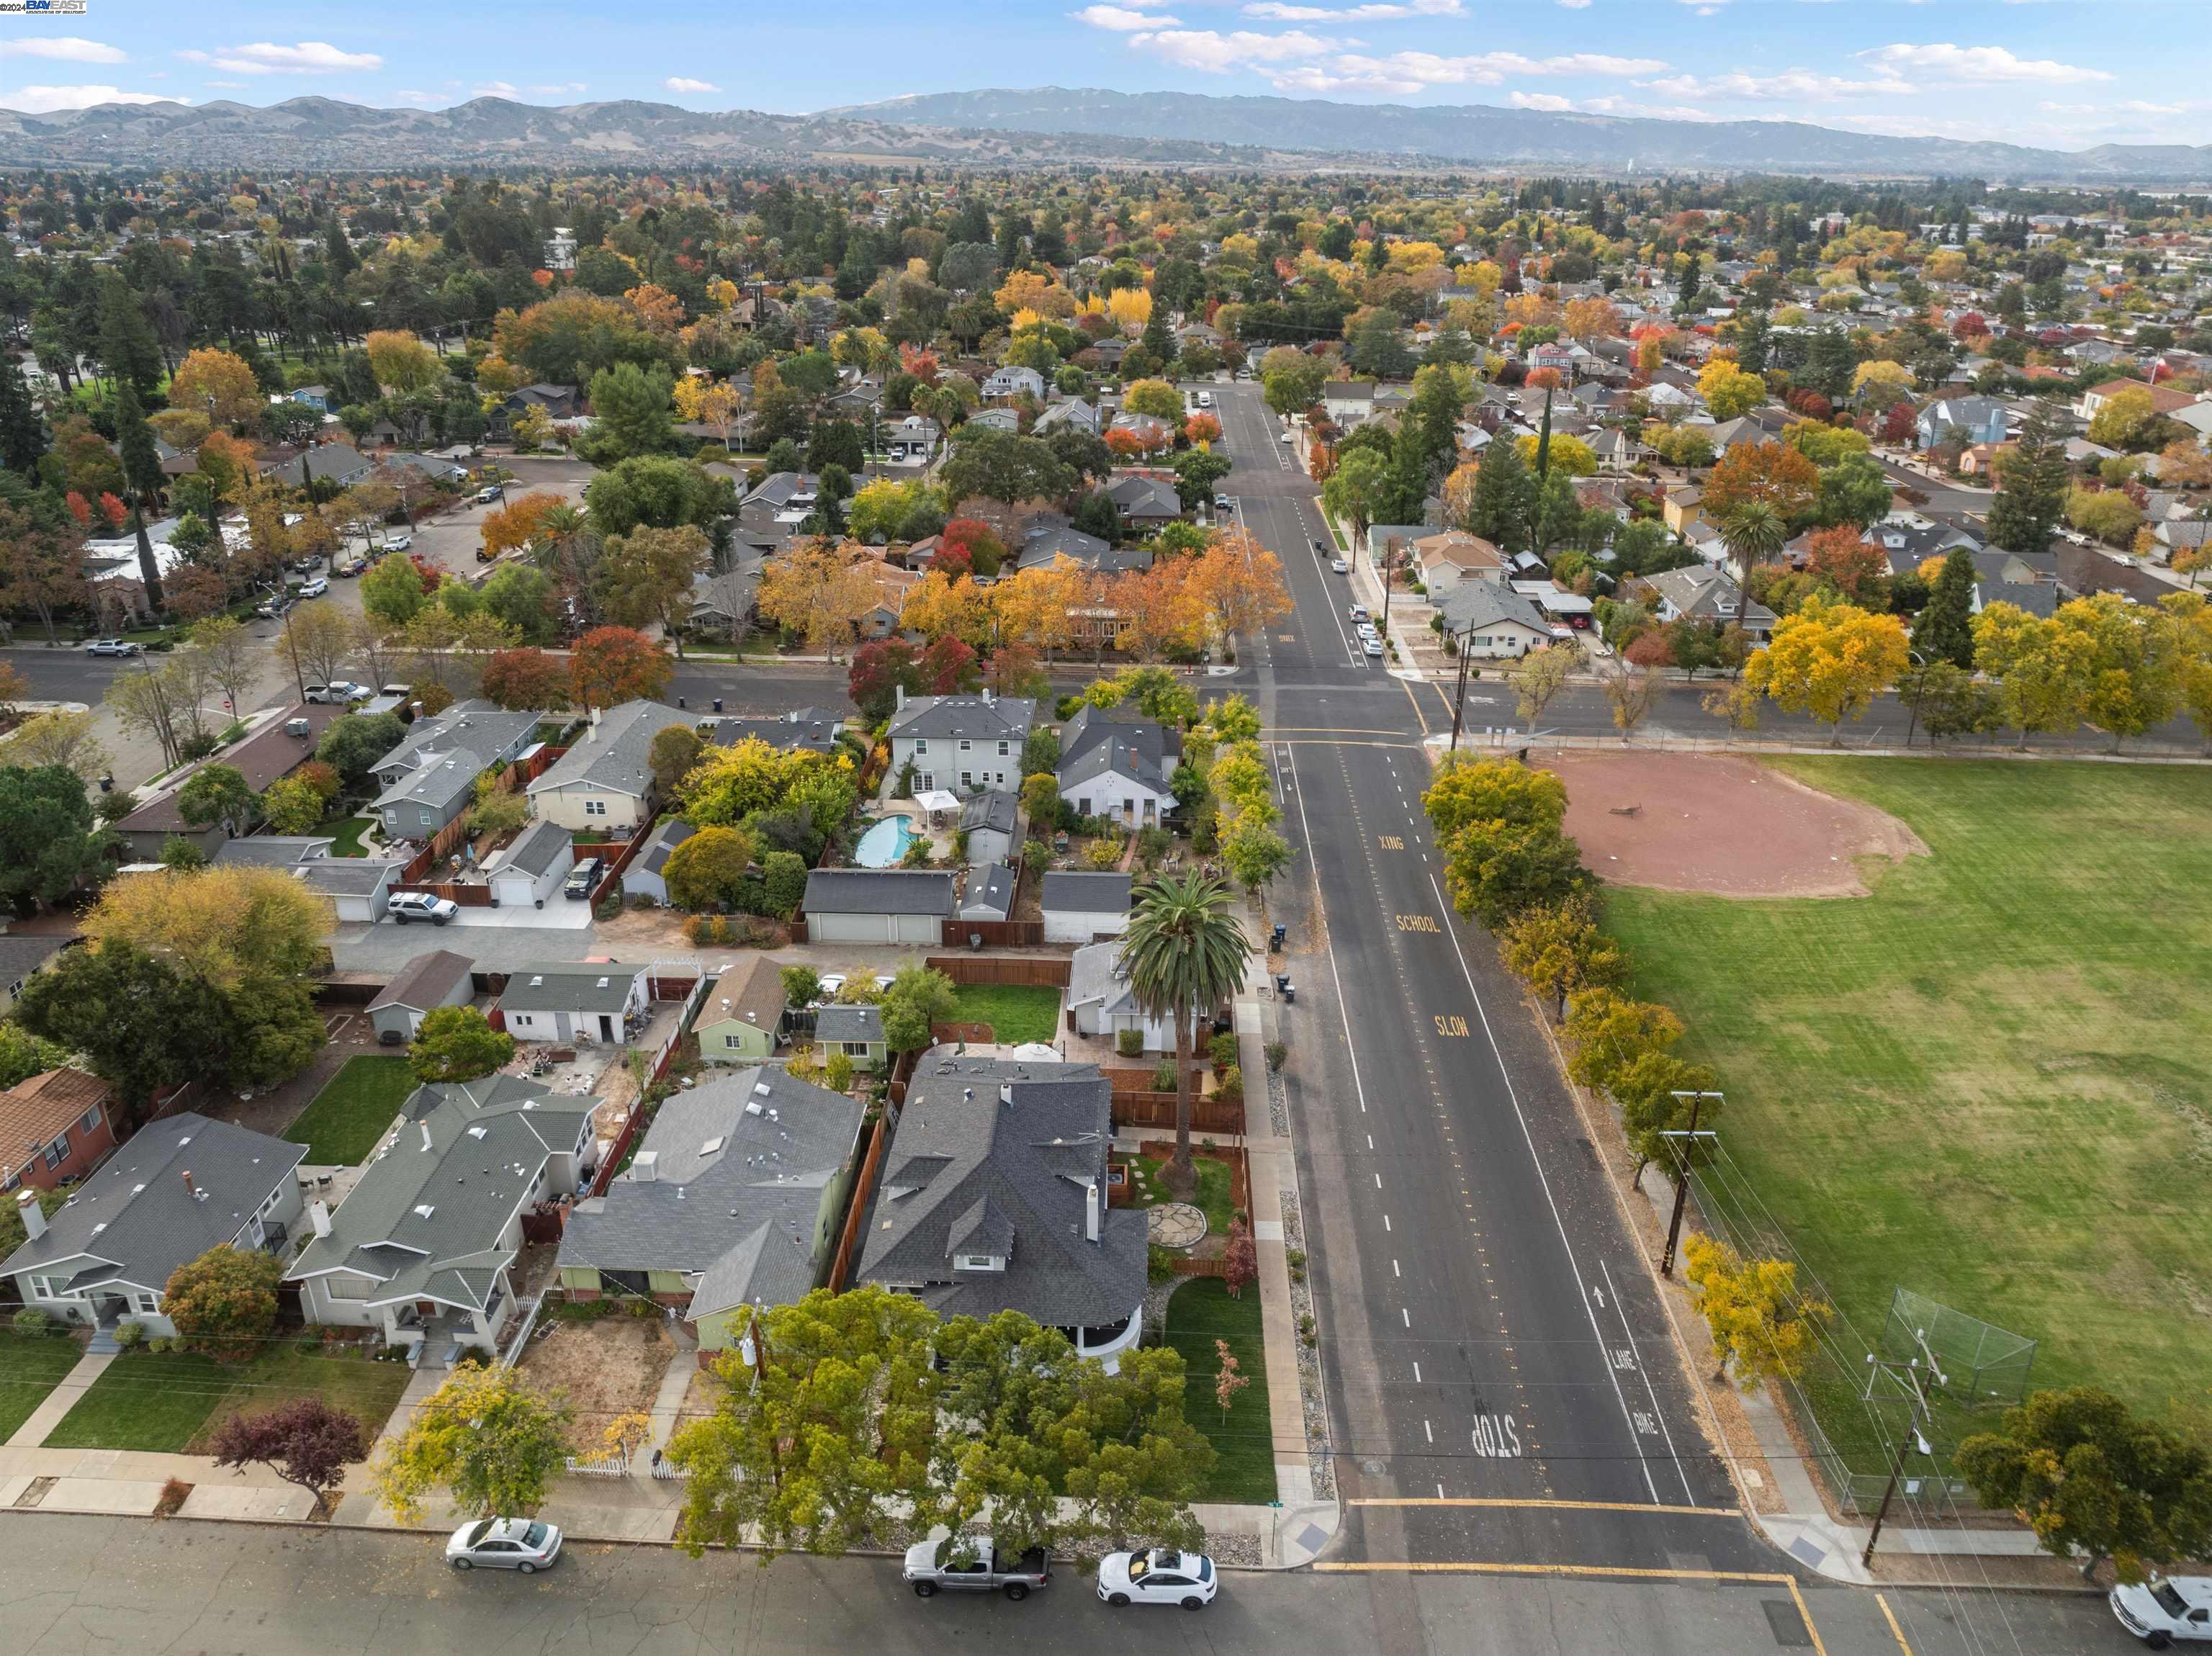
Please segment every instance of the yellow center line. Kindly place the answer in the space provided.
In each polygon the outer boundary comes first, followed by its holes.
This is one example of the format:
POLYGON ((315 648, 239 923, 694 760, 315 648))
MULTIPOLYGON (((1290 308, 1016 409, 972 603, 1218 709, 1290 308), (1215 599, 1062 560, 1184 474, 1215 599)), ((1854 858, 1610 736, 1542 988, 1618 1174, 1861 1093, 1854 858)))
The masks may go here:
POLYGON ((1403 740, 1411 740, 1406 733, 1396 731, 1350 727, 1278 727, 1274 728, 1277 734, 1389 736, 1403 740))
POLYGON ((1877 1592, 1875 1597, 1904 1656, 1914 1656, 1912 1650, 1884 1595, 1877 1592))
POLYGON ((1418 1507, 1529 1508, 1741 1518, 1740 1508, 1677 1506, 1661 1504, 1522 1498, 1497 1498, 1376 1497, 1351 1499, 1346 1504, 1352 1507, 1418 1507))
POLYGON ((1431 732, 1419 698, 1414 695, 1412 685, 1406 680, 1401 679, 1397 681, 1406 691, 1425 736, 1431 732))

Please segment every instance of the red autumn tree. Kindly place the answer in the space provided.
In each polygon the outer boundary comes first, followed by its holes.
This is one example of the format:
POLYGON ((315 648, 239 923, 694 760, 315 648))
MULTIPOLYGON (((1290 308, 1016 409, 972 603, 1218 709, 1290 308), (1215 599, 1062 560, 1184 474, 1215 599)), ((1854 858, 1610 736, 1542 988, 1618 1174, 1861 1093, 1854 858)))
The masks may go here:
POLYGON ((1917 414, 1911 402, 1900 401, 1891 405, 1883 416, 1881 433, 1882 441, 1890 444, 1903 443, 1912 435, 1916 428, 1917 414))
POLYGON ((343 1483, 347 1465, 363 1459, 368 1450, 368 1435, 358 1417, 333 1407, 319 1396, 303 1396, 259 1414, 238 1414, 228 1418, 217 1429, 212 1446, 217 1466, 243 1468, 249 1465, 264 1465, 283 1479, 308 1492, 314 1501, 313 1516, 325 1512, 329 1494, 343 1483))
POLYGON ((1218 419, 1210 413, 1199 413, 1192 416, 1183 425, 1183 434, 1191 444, 1209 443, 1219 440, 1222 435, 1222 428, 1218 419))
POLYGON ((568 706, 573 694, 569 666, 541 649, 526 647, 496 651, 487 662, 482 676, 483 694, 496 706, 507 710, 561 711, 568 706))
POLYGON ((1632 665, 1646 670, 1674 665, 1674 655, 1671 640, 1665 629, 1655 629, 1641 634, 1623 650, 1623 658, 1632 665))
POLYGON ((672 676, 673 662, 665 652, 634 628, 604 625, 587 633, 576 644, 571 659, 571 686, 575 701, 586 709, 609 707, 629 701, 657 697, 665 690, 672 676))
POLYGON ((1006 547, 988 524, 971 518, 957 518, 949 521, 939 537, 940 549, 964 553, 973 574, 986 577, 995 575, 1006 555, 1006 547))
POLYGON ((948 579, 957 579, 973 573, 972 555, 964 546, 945 546, 940 538, 939 544, 929 561, 928 568, 933 572, 945 574, 948 579))
POLYGON ((862 644, 854 653, 848 672, 848 694, 863 718, 872 725, 888 718, 895 707, 897 690, 903 687, 910 695, 916 692, 915 662, 918 655, 913 645, 902 638, 895 637, 862 644))
POLYGON ((1819 530, 1807 537, 1806 549, 1808 572, 1834 587, 1850 604, 1877 611, 1886 608, 1888 599, 1887 554, 1879 547, 1868 543, 1858 529, 1848 525, 1819 530))
POLYGON ((981 676, 977 654, 972 646, 948 633, 933 640, 923 652, 917 665, 922 694, 939 695, 970 692, 981 687, 981 676))

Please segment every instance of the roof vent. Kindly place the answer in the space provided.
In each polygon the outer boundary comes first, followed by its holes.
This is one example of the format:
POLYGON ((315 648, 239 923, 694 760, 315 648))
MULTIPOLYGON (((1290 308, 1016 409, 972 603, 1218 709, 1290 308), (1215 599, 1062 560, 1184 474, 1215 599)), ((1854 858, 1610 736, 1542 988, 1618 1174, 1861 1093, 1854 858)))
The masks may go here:
POLYGON ((702 1156, 715 1154, 723 1148, 726 1141, 724 1137, 718 1136, 707 1140, 701 1147, 700 1153, 702 1156))
POLYGON ((479 1125, 470 1126, 467 1131, 469 1136, 480 1140, 487 1137, 487 1129, 479 1125))
POLYGON ((426 1219, 429 1218, 434 1211, 434 1204, 424 1204, 416 1205, 412 1210, 416 1216, 426 1219))
POLYGON ((610 979, 605 976, 602 976, 597 980, 597 988, 605 989, 610 986, 610 979))
POLYGON ((763 1107, 756 1101, 748 1101, 744 1107, 746 1114, 753 1116, 758 1116, 763 1113, 763 1107))
POLYGON ((532 977, 530 986, 534 987, 543 986, 544 980, 543 974, 536 974, 532 977))

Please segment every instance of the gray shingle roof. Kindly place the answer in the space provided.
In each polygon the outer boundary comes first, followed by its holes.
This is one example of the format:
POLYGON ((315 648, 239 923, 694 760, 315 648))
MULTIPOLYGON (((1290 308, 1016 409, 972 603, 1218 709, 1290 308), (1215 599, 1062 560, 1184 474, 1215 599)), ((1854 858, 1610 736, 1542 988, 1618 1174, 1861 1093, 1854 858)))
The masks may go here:
POLYGON ((540 877, 556 865, 563 865, 569 856, 574 837, 569 829, 547 818, 535 820, 510 846, 499 868, 540 877))
POLYGON ((595 731, 589 727, 575 737, 568 752, 526 788, 533 795, 579 783, 641 798, 648 793, 653 784, 648 756, 652 741, 662 728, 691 723, 689 714, 656 701, 634 701, 604 711, 595 731))
POLYGON ((388 776, 398 767, 417 768, 424 751, 447 751, 465 747, 490 756, 520 749, 534 733, 543 716, 533 711, 508 712, 477 698, 458 702, 438 714, 416 720, 402 740, 369 767, 378 777, 388 776))
POLYGON ((291 866, 289 871, 299 884, 313 894, 324 896, 374 896, 396 883, 404 865, 396 860, 354 858, 317 858, 291 866))
POLYGON ((663 1104, 641 1146, 657 1162, 651 1180, 638 1179, 636 1163, 601 1197, 580 1202, 568 1218, 558 1256, 561 1265, 616 1271, 672 1271, 696 1279, 690 1313, 696 1318, 744 1303, 781 1304, 795 1301, 816 1285, 826 1263, 815 1253, 816 1224, 826 1190, 848 1162, 857 1143, 863 1108, 850 1098, 793 1079, 781 1068, 762 1065, 674 1095, 663 1104))
POLYGON ((883 1042, 885 1039, 880 1009, 873 1004, 848 1004, 833 1003, 818 1009, 815 1033, 817 1043, 849 1041, 883 1042))
POLYGON ((529 963, 513 969, 501 998, 501 1005, 525 1010, 551 1010, 586 1012, 616 1012, 623 1009, 638 975, 644 968, 618 962, 585 962, 529 963))
POLYGON ((1131 903, 1132 876, 1121 872, 1054 871, 1044 874, 1041 889, 1041 905, 1045 912, 1121 914, 1128 913, 1131 903))
POLYGON ((817 870, 809 874, 803 906, 808 913, 906 914, 948 916, 952 913, 954 877, 951 871, 910 870, 817 870))
POLYGON ((1062 727, 1058 784, 1063 796, 1084 784, 1109 773, 1127 776, 1162 789, 1181 755, 1181 733, 1169 731, 1155 720, 1140 717, 1115 718, 1086 706, 1062 727))
POLYGON ((1025 741, 1035 717, 1036 701, 1027 697, 963 695, 911 697, 893 715, 887 731, 890 737, 955 738, 1025 741))
POLYGON ((445 949, 431 949, 414 957, 394 976, 370 1004, 371 1011, 391 1005, 422 1011, 443 1004, 447 993, 471 974, 472 961, 469 957, 445 949))
POLYGON ((334 840, 329 836, 256 834, 226 841, 217 851, 213 860, 219 864, 286 868, 319 858, 327 857, 334 840))
POLYGON ((176 1267, 232 1239, 270 1193, 289 1180, 306 1152, 303 1147, 186 1111, 152 1123, 124 1144, 50 1219, 46 1234, 25 1242, 0 1267, 4 1275, 80 1259, 86 1267, 112 1265, 112 1277, 158 1294, 176 1267))
POLYGON ((1097 1325, 1121 1320, 1138 1309, 1146 1291, 1146 1231, 1139 1210, 1103 1208, 1110 1137, 1110 1085, 1093 1065, 976 1059, 941 1052, 924 1057, 913 1079, 884 1168, 860 1279, 910 1289, 940 1314, 987 1316, 1002 1309, 1018 1310, 1047 1326, 1097 1325), (954 1253, 994 1253, 1007 1259, 1005 1271, 954 1271, 954 1253), (1096 1180, 1102 1202, 1100 1241, 1085 1239, 1085 1180, 1096 1180))
POLYGON ((1015 870, 1001 864, 974 869, 970 873, 965 895, 960 901, 957 918, 964 920, 1003 920, 1009 916, 1013 902, 1016 883, 1015 870))
POLYGON ((419 805, 441 812, 471 793, 477 778, 489 761, 471 747, 435 751, 424 763, 406 772, 375 799, 371 809, 380 811, 392 806, 419 805))
POLYGON ((995 829, 1010 834, 1016 830, 1018 821, 1018 798, 1012 790, 991 789, 971 794, 963 802, 960 826, 969 830, 995 829))
POLYGON ((732 746, 745 739, 757 738, 781 751, 801 749, 828 754, 834 752, 836 733, 843 722, 842 716, 830 710, 805 707, 774 717, 729 716, 717 720, 710 741, 716 746, 732 746))
POLYGON ((1518 623, 1548 635, 1552 623, 1526 598, 1499 583, 1478 579, 1462 579, 1438 597, 1437 605, 1448 630, 1462 634, 1479 628, 1510 622, 1518 623))
POLYGON ((483 1309, 498 1271, 517 1251, 500 1245, 501 1234, 537 1185, 541 1172, 556 1155, 578 1155, 598 1099, 562 1095, 514 1077, 495 1077, 473 1083, 419 1088, 404 1107, 408 1120, 334 1213, 331 1235, 313 1238, 288 1275, 289 1281, 339 1270, 378 1278, 368 1304, 423 1297, 483 1309))
POLYGON ((647 843, 632 866, 641 867, 645 872, 658 875, 662 873, 673 850, 694 834, 693 825, 679 818, 664 817, 656 826, 647 843))

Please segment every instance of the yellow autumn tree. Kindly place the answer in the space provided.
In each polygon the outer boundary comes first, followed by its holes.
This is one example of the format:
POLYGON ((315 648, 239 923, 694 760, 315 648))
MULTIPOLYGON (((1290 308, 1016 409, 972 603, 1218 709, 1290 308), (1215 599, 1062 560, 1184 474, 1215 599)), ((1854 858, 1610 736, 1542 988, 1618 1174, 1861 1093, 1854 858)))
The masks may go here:
POLYGON ((1804 712, 1832 726, 1832 743, 1838 742, 1843 720, 1862 719, 1877 694, 1904 675, 1910 663, 1903 622, 1893 615, 1873 615, 1848 604, 1829 602, 1816 596, 1777 623, 1768 648, 1753 653, 1743 670, 1743 681, 1753 691, 1768 695, 1788 712, 1804 712))
POLYGON ((87 935, 102 943, 118 942, 162 958, 190 974, 227 992, 254 980, 303 979, 320 964, 323 938, 336 922, 330 901, 308 892, 282 870, 222 864, 185 873, 135 876, 111 882, 82 926, 87 935))
POLYGON ((208 414, 216 425, 223 426, 257 416, 264 403, 264 396, 250 366, 231 352, 205 347, 188 353, 173 377, 168 398, 173 408, 200 410, 208 414))
POLYGON ((1141 330, 1150 320, 1153 308, 1152 294, 1148 290, 1141 288, 1126 287, 1115 290, 1106 300, 1106 312, 1125 330, 1141 330))
POLYGON ((1797 1289, 1794 1263, 1776 1259, 1746 1259, 1728 1244, 1694 1232, 1684 1240, 1685 1275, 1693 1291, 1695 1307, 1705 1319, 1719 1360, 1717 1380, 1734 1376, 1743 1390, 1755 1390, 1762 1379, 1794 1380, 1800 1374, 1821 1326, 1832 1313, 1829 1305, 1797 1289))
POLYGON ((901 617, 904 624, 932 640, 944 636, 953 636, 981 650, 991 639, 993 619, 990 591, 975 584, 967 574, 951 579, 942 571, 933 570, 908 591, 901 617))
POLYGON ((763 617, 804 639, 808 649, 833 656, 853 638, 855 625, 878 602, 878 587, 865 561, 853 555, 866 549, 817 537, 794 545, 787 554, 767 565, 758 590, 757 606, 763 617))
POLYGON ((1000 310, 1010 314, 1027 308, 1046 317, 1066 318, 1074 315, 1074 296, 1047 277, 1032 271, 1014 271, 994 294, 994 300, 1000 310))

